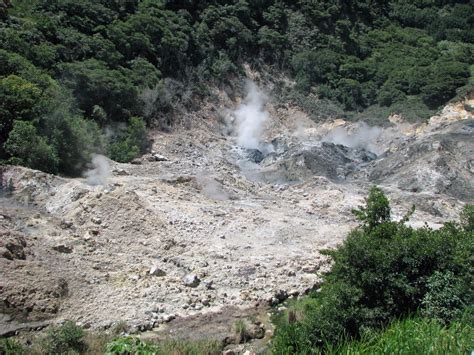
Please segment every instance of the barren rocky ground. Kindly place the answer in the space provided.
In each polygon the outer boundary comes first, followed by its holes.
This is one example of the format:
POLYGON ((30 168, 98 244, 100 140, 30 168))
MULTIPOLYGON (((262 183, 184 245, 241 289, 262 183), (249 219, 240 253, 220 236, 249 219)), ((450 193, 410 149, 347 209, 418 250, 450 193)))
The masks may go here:
POLYGON ((449 106, 438 116, 423 124, 408 124, 393 116, 387 128, 374 130, 340 120, 317 124, 293 107, 276 109, 271 105, 266 105, 269 117, 262 132, 264 150, 244 150, 224 128, 226 120, 223 109, 234 110, 238 103, 223 100, 222 107, 206 107, 186 119, 188 128, 177 128, 171 133, 154 132, 152 152, 129 164, 102 161, 92 177, 72 179, 58 177, 20 167, 3 167, 2 172, 3 197, 0 202, 0 266, 2 273, 0 284, 0 333, 11 332, 28 324, 41 327, 44 321, 71 319, 93 329, 106 329, 123 320, 135 330, 149 330, 201 314, 212 314, 228 309, 261 309, 318 288, 321 273, 331 265, 319 250, 336 246, 356 224, 350 210, 361 204, 371 183, 378 183, 391 199, 395 218, 401 218, 413 203, 417 208, 410 223, 421 226, 425 221, 434 227, 457 216, 464 203, 474 201, 474 119, 461 105, 449 106))

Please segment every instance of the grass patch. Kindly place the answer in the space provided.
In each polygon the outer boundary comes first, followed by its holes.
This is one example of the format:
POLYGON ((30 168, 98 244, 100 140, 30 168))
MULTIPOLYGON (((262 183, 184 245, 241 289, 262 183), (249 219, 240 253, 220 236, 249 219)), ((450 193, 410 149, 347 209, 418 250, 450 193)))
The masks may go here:
POLYGON ((245 342, 248 337, 248 333, 247 326, 245 321, 241 319, 238 319, 234 324, 234 331, 239 340, 240 343, 245 342))
POLYGON ((0 354, 11 355, 20 355, 24 353, 24 349, 22 345, 17 340, 9 338, 5 338, 7 339, 0 339, 0 354))
POLYGON ((169 354, 178 355, 210 355, 219 354, 223 348, 222 343, 215 341, 181 341, 179 340, 165 341, 158 343, 145 342, 136 337, 122 337, 124 338, 119 338, 107 344, 105 355, 128 354, 148 354, 165 355, 169 354))
POLYGON ((454 322, 449 326, 444 326, 435 320, 424 318, 414 318, 393 322, 385 331, 375 335, 367 336, 359 341, 346 343, 339 348, 334 348, 328 347, 329 353, 348 354, 470 354, 474 347, 474 328, 470 325, 459 322, 454 322))

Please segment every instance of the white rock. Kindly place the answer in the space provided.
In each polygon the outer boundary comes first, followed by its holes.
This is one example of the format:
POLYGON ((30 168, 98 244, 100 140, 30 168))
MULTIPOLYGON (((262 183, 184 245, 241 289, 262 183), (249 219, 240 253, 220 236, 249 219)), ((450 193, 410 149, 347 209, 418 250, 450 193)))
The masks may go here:
POLYGON ((193 274, 188 274, 183 278, 183 282, 186 286, 191 287, 196 287, 199 285, 200 281, 199 277, 197 275, 193 274))

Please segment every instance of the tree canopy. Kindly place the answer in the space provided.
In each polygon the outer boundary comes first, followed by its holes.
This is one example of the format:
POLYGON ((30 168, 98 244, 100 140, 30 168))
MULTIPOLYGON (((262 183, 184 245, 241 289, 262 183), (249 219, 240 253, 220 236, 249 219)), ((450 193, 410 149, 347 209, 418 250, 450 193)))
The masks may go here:
MULTIPOLYGON (((249 63, 270 72, 282 71, 297 82, 282 99, 296 100, 311 113, 315 110, 314 101, 324 102, 329 111, 346 112, 354 114, 368 112, 400 113, 414 119, 424 119, 451 99, 472 93, 473 83, 472 74, 474 51, 473 0, 448 1, 364 0, 351 1, 335 0, 261 0, 257 1, 239 0, 146 0, 142 1, 100 0, 96 1, 80 0, 15 0, 4 4, 0 9, 0 116, 0 159, 7 160, 15 156, 3 147, 16 121, 29 121, 55 152, 59 152, 55 135, 45 122, 61 105, 64 116, 95 122, 100 133, 104 128, 129 123, 132 117, 141 117, 147 124, 167 128, 172 122, 170 106, 165 97, 180 97, 180 92, 164 92, 165 83, 180 82, 174 89, 186 88, 189 97, 198 98, 209 94, 208 86, 226 84, 242 75, 241 63, 249 63), (143 96, 156 98, 144 105, 143 96)), ((134 153, 124 153, 128 158, 142 153, 134 149, 134 153)), ((144 146, 136 142, 129 147, 144 146)), ((113 134, 119 141, 121 134, 113 134)))

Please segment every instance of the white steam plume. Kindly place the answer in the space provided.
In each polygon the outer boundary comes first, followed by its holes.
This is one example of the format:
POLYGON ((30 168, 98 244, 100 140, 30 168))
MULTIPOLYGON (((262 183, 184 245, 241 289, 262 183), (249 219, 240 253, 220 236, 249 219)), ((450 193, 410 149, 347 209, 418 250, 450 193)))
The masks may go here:
POLYGON ((264 108, 267 98, 265 94, 251 81, 248 81, 247 86, 247 95, 239 107, 234 112, 237 136, 237 142, 241 147, 249 149, 260 149, 261 138, 264 123, 269 119, 269 113, 264 108))
POLYGON ((86 180, 89 185, 105 185, 108 178, 110 174, 110 166, 108 160, 105 156, 97 154, 92 155, 92 168, 84 173, 86 180))
POLYGON ((209 198, 215 200, 228 200, 229 196, 226 191, 224 191, 220 183, 219 183, 210 176, 201 173, 196 176, 197 183, 201 186, 202 193, 209 198))
POLYGON ((376 145, 376 141, 383 132, 382 128, 378 127, 371 127, 364 122, 360 122, 357 127, 351 133, 344 127, 339 126, 329 132, 322 140, 323 141, 346 146, 352 148, 362 148, 377 154, 381 154, 381 149, 376 145))

